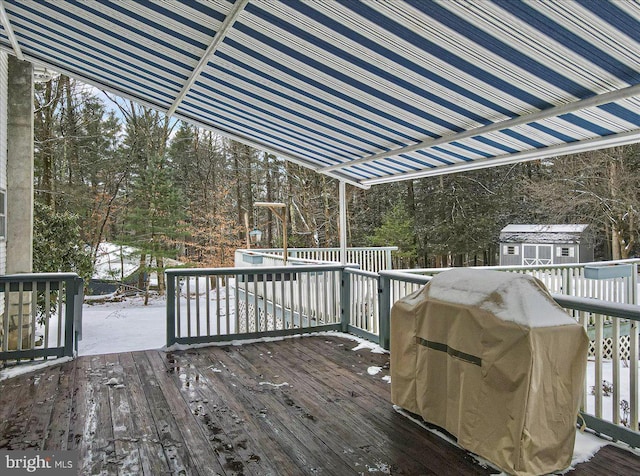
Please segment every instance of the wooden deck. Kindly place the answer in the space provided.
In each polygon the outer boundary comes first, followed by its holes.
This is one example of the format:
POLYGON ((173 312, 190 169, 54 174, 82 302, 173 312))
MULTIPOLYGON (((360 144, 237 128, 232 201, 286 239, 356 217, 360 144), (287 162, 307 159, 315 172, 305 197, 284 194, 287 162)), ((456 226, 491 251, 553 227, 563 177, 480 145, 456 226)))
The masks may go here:
MULTIPOLYGON (((448 443, 396 412, 390 404, 390 385, 381 379, 389 370, 370 376, 366 370, 371 366, 388 367, 388 355, 375 354, 367 350, 353 351, 354 341, 326 336, 288 339, 276 342, 196 349, 170 353, 150 351, 84 357, 0 383, 0 449, 79 449, 81 457, 81 474, 143 475, 320 475, 393 474, 480 475, 494 472, 477 464, 472 456, 448 443)), ((640 457, 614 447, 605 447, 589 462, 578 466, 570 475, 638 474, 640 457)))

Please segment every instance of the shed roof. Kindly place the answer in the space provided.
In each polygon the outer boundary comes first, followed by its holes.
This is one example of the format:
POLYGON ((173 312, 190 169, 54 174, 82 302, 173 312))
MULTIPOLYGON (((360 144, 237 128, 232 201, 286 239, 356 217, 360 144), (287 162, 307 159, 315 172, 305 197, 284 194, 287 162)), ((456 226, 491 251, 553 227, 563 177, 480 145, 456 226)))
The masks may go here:
POLYGON ((631 1, 599 2, 556 1, 516 2, 511 0, 426 2, 420 0, 374 1, 217 0, 207 1, 27 2, 19 0, 0 1, 0 48, 24 58, 287 158, 332 176, 362 186, 572 153, 573 152, 640 141, 640 3, 631 1))
POLYGON ((585 224, 515 224, 511 224, 504 227, 501 231, 505 233, 511 232, 524 233, 583 233, 589 225, 585 224))
POLYGON ((526 243, 547 244, 558 243, 556 244, 573 243, 577 243, 581 242, 583 238, 583 234, 589 226, 585 224, 575 224, 561 225, 557 224, 547 225, 534 225, 530 224, 520 225, 508 225, 501 230, 500 239, 501 243, 526 243))

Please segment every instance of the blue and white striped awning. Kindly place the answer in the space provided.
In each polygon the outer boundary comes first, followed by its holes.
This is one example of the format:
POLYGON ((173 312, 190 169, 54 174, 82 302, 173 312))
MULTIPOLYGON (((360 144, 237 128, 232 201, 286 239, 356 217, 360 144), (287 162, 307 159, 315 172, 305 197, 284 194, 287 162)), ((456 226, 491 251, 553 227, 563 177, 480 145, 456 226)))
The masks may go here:
POLYGON ((353 1, 297 0, 127 1, 49 1, 3 0, 0 46, 11 53, 253 145, 341 179, 362 186, 553 156, 640 141, 640 3, 633 1, 445 1, 409 0, 353 1))

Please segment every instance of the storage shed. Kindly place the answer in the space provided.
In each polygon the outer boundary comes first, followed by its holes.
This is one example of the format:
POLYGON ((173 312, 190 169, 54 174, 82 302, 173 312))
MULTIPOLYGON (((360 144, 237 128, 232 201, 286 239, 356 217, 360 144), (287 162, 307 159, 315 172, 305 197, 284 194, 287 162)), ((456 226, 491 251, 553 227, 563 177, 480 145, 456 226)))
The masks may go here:
POLYGON ((511 224, 502 229, 500 236, 500 265, 522 265, 526 266, 564 264, 584 262, 591 262, 594 258, 594 240, 588 224, 549 224, 545 225, 523 224, 511 224))

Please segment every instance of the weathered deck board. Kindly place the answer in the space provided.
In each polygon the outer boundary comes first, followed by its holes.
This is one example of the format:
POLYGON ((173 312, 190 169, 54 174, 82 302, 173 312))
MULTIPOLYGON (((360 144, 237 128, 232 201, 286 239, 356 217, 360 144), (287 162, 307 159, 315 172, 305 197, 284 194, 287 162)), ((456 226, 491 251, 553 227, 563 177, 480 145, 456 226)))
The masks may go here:
POLYGON ((177 474, 198 474, 193 462, 190 457, 178 425, 173 416, 173 411, 164 395, 164 390, 156 378, 146 352, 135 353, 136 366, 143 385, 144 392, 161 442, 166 459, 172 473, 177 474))
POLYGON ((66 450, 69 436, 70 421, 72 412, 71 398, 75 387, 75 365, 59 366, 58 383, 54 393, 58 395, 54 400, 54 404, 52 409, 46 436, 43 441, 42 449, 46 450, 53 449, 66 450))
MULTIPOLYGON (((170 353, 151 351, 85 357, 0 383, 0 449, 44 448, 81 450, 81 474, 134 475, 318 475, 326 474, 467 475, 492 474, 491 470, 479 466, 471 456, 417 425, 395 411, 390 404, 390 386, 381 377, 388 374, 389 355, 372 353, 367 349, 353 351, 356 342, 334 336, 320 336, 238 346, 210 347, 170 353), (366 373, 369 366, 385 368, 377 376, 366 373)), ((568 474, 585 475, 616 474, 637 474, 640 457, 610 445, 568 474)))
POLYGON ((131 416, 131 426, 129 430, 129 439, 138 444, 138 455, 141 467, 141 474, 170 474, 170 468, 165 455, 149 404, 146 398, 143 387, 134 358, 132 353, 119 354, 120 363, 127 382, 126 391, 129 401, 131 416))

